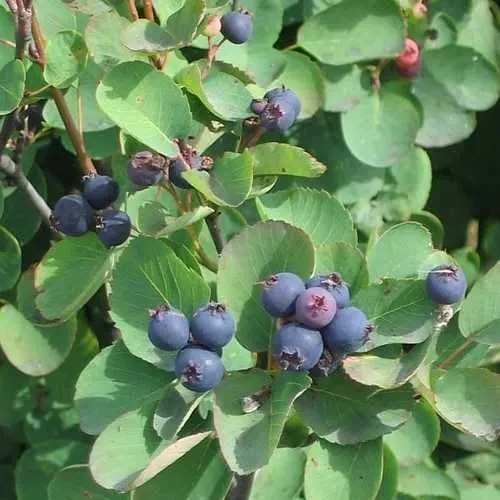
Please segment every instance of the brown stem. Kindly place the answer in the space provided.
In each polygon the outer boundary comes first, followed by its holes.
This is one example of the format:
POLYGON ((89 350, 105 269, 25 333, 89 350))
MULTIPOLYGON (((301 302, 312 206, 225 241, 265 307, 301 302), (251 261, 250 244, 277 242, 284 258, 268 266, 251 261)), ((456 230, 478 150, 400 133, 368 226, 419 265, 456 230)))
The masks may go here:
POLYGON ((143 0, 145 18, 146 18, 152 22, 155 22, 154 15, 152 0, 143 0))
POLYGON ((135 0, 128 0, 127 3, 129 12, 132 19, 134 21, 139 19, 139 14, 137 8, 135 4, 135 0))
POLYGON ((450 364, 453 361, 474 342, 474 338, 472 337, 468 337, 460 346, 453 351, 440 363, 439 368, 444 369, 446 369, 450 364))
POLYGON ((260 138, 265 134, 266 130, 264 127, 259 126, 255 126, 250 132, 249 134, 245 135, 245 128, 243 129, 242 136, 240 139, 239 144, 237 148, 237 152, 241 153, 247 148, 251 147, 256 145, 260 138))

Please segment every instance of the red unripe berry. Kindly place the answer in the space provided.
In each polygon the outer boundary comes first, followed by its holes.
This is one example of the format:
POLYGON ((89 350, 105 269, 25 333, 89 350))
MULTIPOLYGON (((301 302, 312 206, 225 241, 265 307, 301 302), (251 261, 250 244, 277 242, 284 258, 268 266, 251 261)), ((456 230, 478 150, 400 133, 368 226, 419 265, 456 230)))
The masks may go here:
POLYGON ((396 60, 396 64, 400 70, 406 71, 410 68, 414 68, 419 62, 420 51, 418 46, 416 42, 410 38, 406 38, 405 43, 404 50, 397 56, 396 60))
POLYGON ((209 15, 204 21, 203 29, 202 30, 202 34, 207 37, 212 37, 218 34, 221 30, 221 23, 220 16, 214 15, 209 15))

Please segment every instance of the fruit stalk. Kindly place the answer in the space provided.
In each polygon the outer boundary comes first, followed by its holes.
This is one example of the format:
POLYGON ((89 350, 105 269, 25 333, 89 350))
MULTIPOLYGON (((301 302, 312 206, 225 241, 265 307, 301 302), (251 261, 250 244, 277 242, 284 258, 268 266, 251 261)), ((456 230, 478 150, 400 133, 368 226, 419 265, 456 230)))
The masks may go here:
POLYGON ((128 0, 127 3, 129 12, 132 19, 134 21, 139 19, 139 14, 137 8, 135 4, 135 0, 128 0))

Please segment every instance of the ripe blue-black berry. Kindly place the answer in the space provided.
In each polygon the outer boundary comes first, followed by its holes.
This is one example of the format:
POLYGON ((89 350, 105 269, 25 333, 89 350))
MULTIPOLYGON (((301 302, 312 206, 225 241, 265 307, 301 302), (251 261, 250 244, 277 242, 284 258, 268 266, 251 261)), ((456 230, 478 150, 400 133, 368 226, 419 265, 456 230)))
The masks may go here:
POLYGON ((222 16, 221 21, 221 33, 226 39, 235 44, 241 44, 246 42, 251 38, 253 31, 253 22, 251 14, 247 11, 242 10, 238 11, 231 11, 222 16))
POLYGON ((210 302, 197 310, 192 317, 190 325, 192 335, 194 340, 200 344, 210 347, 217 348, 226 345, 233 338, 235 331, 235 324, 232 315, 227 309, 224 304, 216 302, 210 302))
POLYGON ((296 118, 300 113, 301 109, 301 102, 299 98, 296 93, 292 90, 283 86, 267 91, 263 98, 269 102, 279 101, 285 101, 292 105, 295 111, 296 118))
POLYGON ((295 108, 288 101, 280 101, 272 100, 265 108, 260 117, 260 122, 261 126, 268 130, 285 131, 292 126, 296 118, 295 108))
POLYGON ((127 172, 130 181, 137 186, 144 187, 154 185, 160 182, 161 178, 165 175, 166 169, 166 158, 160 155, 152 153, 148 151, 142 151, 133 155, 128 164, 127 172))
POLYGON ((341 309, 339 309, 332 321, 323 331, 323 336, 326 346, 336 355, 348 354, 356 351, 364 344, 372 330, 372 327, 363 311, 355 307, 352 306, 341 309))
POLYGON ((256 114, 260 115, 265 109, 268 104, 267 100, 261 99, 253 99, 251 102, 250 107, 251 111, 256 114))
POLYGON ((148 336, 152 344, 157 348, 168 351, 178 350, 187 345, 189 338, 189 322, 183 313, 171 307, 164 305, 152 311, 148 326, 148 336))
POLYGON ((320 287, 325 289, 332 295, 336 302, 337 308, 344 308, 349 304, 350 298, 350 293, 347 284, 342 279, 340 273, 334 273, 314 275, 306 283, 306 288, 316 287, 320 287))
POLYGON ((112 208, 107 208, 101 212, 97 219, 96 233, 100 240, 108 247, 112 247, 117 246, 125 242, 129 237, 131 230, 131 223, 130 219, 126 213, 112 208))
POLYGON ((293 273, 283 272, 272 275, 263 282, 263 288, 261 296, 262 303, 266 311, 271 315, 275 317, 284 317, 292 315, 295 311, 295 306, 297 298, 305 289, 302 279, 293 273))
POLYGON ((98 210, 103 209, 115 202, 119 194, 119 184, 109 176, 101 175, 93 175, 85 178, 83 186, 83 195, 92 208, 98 210))
POLYGON ((222 360, 216 353, 201 346, 189 345, 178 352, 175 362, 175 372, 181 383, 190 390, 197 392, 205 392, 215 387, 222 379, 224 372, 224 368, 222 360))
POLYGON ((331 322, 337 310, 336 302, 332 295, 324 288, 316 287, 312 287, 301 293, 297 299, 296 304, 296 320, 311 328, 321 329, 331 322))
POLYGON ((465 274, 462 269, 457 266, 452 264, 438 266, 431 270, 427 276, 426 281, 426 287, 429 298, 438 304, 445 305, 457 302, 462 299, 465 293, 467 285, 465 274))
POLYGON ((62 197, 57 201, 54 207, 51 218, 52 223, 56 230, 70 236, 78 236, 82 235, 92 228, 94 224, 93 213, 91 207, 82 195, 78 194, 71 194, 62 197))
POLYGON ((272 343, 272 353, 273 357, 279 364, 283 370, 308 370, 313 368, 318 362, 322 354, 324 345, 320 332, 306 327, 295 322, 291 322, 283 326, 273 334, 272 343))

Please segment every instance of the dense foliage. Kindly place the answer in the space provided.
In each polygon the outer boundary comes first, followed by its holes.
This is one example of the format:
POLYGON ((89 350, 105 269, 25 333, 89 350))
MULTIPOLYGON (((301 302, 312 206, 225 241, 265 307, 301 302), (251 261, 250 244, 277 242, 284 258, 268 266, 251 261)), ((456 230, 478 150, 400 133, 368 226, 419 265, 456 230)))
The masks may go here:
POLYGON ((500 499, 500 240, 499 175, 500 7, 488 0, 4 0, 0 1, 0 500, 155 499, 331 500, 500 499))

